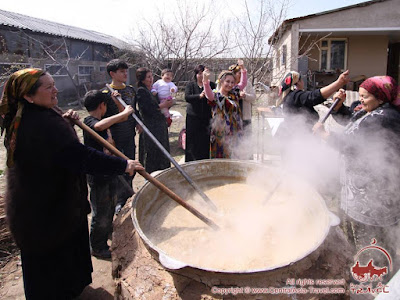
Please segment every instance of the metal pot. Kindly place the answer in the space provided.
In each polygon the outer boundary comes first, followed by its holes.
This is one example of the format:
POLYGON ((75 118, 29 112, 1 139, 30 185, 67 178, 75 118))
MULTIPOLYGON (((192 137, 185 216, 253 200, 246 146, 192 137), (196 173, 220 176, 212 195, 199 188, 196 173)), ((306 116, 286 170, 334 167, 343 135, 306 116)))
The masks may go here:
MULTIPOLYGON (((319 247, 323 242, 328 234, 330 227, 340 224, 339 218, 330 212, 329 212, 323 199, 316 191, 312 191, 317 194, 317 200, 312 209, 314 214, 318 216, 322 234, 317 244, 310 245, 309 250, 291 262, 275 266, 241 271, 212 269, 197 265, 193 265, 179 260, 166 254, 162 249, 158 248, 146 234, 147 229, 151 226, 152 220, 152 216, 159 210, 172 200, 162 193, 154 186, 147 182, 135 196, 132 205, 132 217, 134 225, 144 243, 152 255, 156 259, 166 268, 171 271, 188 276, 202 282, 209 282, 210 285, 217 283, 234 284, 237 275, 246 276, 254 276, 290 265, 303 259, 319 247), (210 281, 204 280, 205 277, 214 279, 210 281)), ((229 183, 245 182, 248 175, 256 170, 264 173, 267 180, 269 175, 276 176, 273 174, 269 174, 273 168, 269 165, 246 161, 222 159, 214 159, 187 163, 181 166, 197 184, 202 188, 209 188, 223 185, 229 183)), ((185 199, 192 195, 194 192, 181 175, 174 167, 163 171, 156 176, 158 180, 185 199)), ((308 206, 304 209, 311 209, 308 206)))

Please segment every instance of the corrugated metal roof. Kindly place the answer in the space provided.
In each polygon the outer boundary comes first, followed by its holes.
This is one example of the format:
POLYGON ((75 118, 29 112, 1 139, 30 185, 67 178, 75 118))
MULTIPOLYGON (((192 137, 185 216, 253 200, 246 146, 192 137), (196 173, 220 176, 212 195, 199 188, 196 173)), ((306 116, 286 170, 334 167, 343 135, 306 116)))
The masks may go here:
POLYGON ((127 43, 117 38, 101 33, 77 27, 65 25, 63 24, 24 15, 8 11, 0 10, 0 25, 10 26, 22 29, 30 30, 34 32, 38 32, 65 37, 110 45, 120 48, 126 48, 127 43))

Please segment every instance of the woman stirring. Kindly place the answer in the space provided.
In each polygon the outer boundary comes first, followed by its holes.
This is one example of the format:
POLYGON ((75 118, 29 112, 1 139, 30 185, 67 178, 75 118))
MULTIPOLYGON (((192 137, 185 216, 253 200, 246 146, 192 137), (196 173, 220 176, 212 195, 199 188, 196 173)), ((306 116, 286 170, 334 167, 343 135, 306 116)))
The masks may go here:
POLYGON ((318 122, 314 127, 314 132, 326 140, 332 145, 339 148, 342 154, 341 175, 342 188, 341 199, 341 207, 346 216, 345 221, 349 235, 353 240, 358 250, 370 244, 372 240, 376 239, 377 243, 382 246, 394 256, 399 245, 393 230, 400 217, 400 172, 399 168, 400 162, 400 92, 394 79, 389 76, 377 76, 366 79, 360 86, 359 92, 362 109, 351 115, 348 108, 342 105, 345 98, 344 90, 339 92, 334 95, 342 100, 338 105, 340 115, 350 120, 342 135, 332 132, 326 132, 322 124, 318 122))
POLYGON ((132 175, 135 170, 144 170, 138 162, 110 156, 81 144, 71 124, 65 117, 77 119, 77 114, 70 110, 62 116, 57 108, 57 91, 52 76, 40 69, 23 69, 12 74, 6 83, 0 106, 0 114, 5 117, 1 127, 5 134, 5 145, 7 149, 7 176, 6 207, 8 224, 17 244, 21 251, 21 256, 24 285, 26 299, 41 299, 45 298, 64 299, 71 299, 78 296, 86 285, 90 284, 92 268, 89 243, 87 215, 90 211, 85 173, 92 174, 117 175, 126 172, 132 175))
POLYGON ((346 71, 341 74, 337 80, 322 88, 311 91, 304 91, 304 82, 299 73, 295 71, 291 71, 286 75, 281 84, 279 94, 281 97, 278 101, 277 106, 283 104, 283 113, 285 118, 286 134, 292 135, 294 130, 304 129, 306 131, 311 132, 312 126, 319 120, 319 115, 313 106, 323 103, 326 99, 349 81, 348 77, 349 71, 346 71))

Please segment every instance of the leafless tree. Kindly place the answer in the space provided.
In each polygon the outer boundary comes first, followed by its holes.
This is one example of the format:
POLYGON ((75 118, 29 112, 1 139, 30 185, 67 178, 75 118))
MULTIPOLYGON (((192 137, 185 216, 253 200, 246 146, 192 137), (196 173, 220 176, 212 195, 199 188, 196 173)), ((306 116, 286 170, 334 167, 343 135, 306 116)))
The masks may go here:
POLYGON ((237 55, 242 57, 249 72, 249 78, 253 81, 265 81, 267 73, 271 72, 272 64, 271 58, 273 49, 268 44, 268 40, 275 32, 286 17, 287 11, 291 1, 258 0, 250 2, 245 0, 242 7, 232 12, 235 16, 235 26, 233 29, 233 33, 237 48, 235 52, 237 55))
MULTIPOLYGON (((65 38, 64 37, 54 40, 51 44, 47 44, 44 42, 24 32, 24 33, 30 41, 36 43, 43 51, 46 57, 53 61, 54 65, 59 66, 59 71, 64 69, 70 79, 72 84, 73 84, 76 95, 79 100, 82 98, 79 91, 79 85, 74 78, 74 74, 70 72, 69 64, 71 60, 70 52, 69 47, 65 38)), ((73 60, 78 60, 82 59, 82 58, 89 47, 87 47, 73 60)), ((82 107, 81 101, 78 101, 79 107, 82 107)))
POLYGON ((139 60, 139 64, 147 66, 156 74, 160 74, 160 71, 165 68, 170 68, 174 71, 175 75, 174 81, 178 82, 182 80, 187 80, 186 74, 195 64, 206 63, 211 59, 219 56, 226 52, 229 47, 227 29, 226 25, 222 24, 215 18, 218 10, 214 2, 206 3, 200 3, 196 1, 182 0, 175 0, 168 3, 169 10, 174 12, 170 15, 159 12, 155 22, 147 19, 142 22, 143 25, 138 28, 138 33, 134 40, 133 44, 139 49, 142 56, 139 60))

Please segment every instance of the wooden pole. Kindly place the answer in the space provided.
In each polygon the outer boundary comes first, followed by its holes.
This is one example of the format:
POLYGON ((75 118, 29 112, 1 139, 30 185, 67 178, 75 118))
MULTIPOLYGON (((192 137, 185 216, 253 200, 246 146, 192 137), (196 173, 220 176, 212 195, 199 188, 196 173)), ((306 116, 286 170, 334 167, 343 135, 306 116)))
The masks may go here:
MULTIPOLYGON (((136 171, 147 180, 167 195, 172 199, 185 208, 194 215, 216 231, 220 227, 211 220, 202 214, 196 209, 185 201, 171 190, 159 181, 144 170, 136 171)), ((129 158, 121 152, 115 147, 92 129, 88 126, 80 121, 81 120, 72 119, 70 120, 83 130, 87 132, 95 138, 97 142, 98 142, 115 155, 124 159, 129 160, 129 158)))

